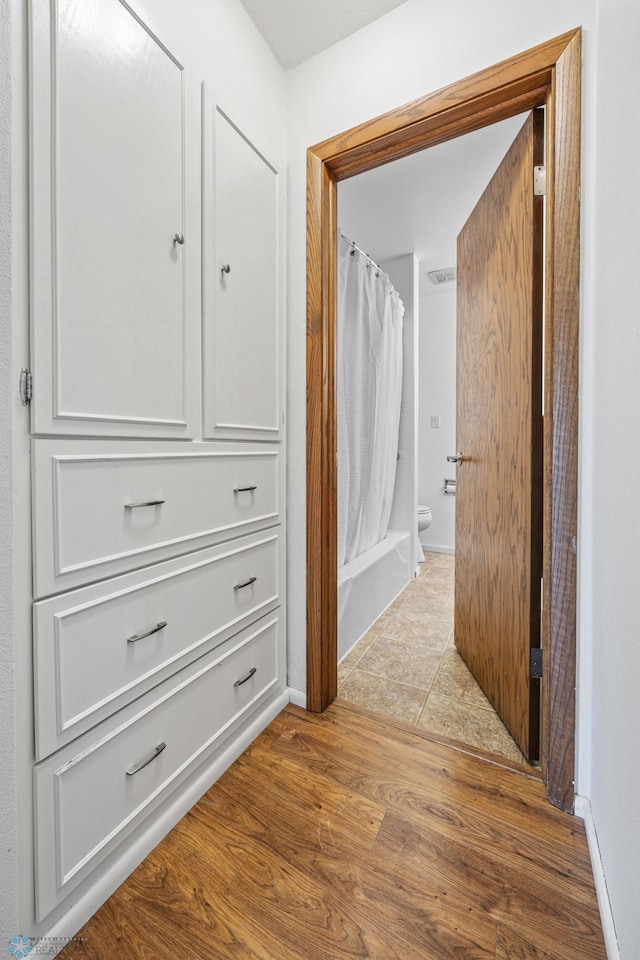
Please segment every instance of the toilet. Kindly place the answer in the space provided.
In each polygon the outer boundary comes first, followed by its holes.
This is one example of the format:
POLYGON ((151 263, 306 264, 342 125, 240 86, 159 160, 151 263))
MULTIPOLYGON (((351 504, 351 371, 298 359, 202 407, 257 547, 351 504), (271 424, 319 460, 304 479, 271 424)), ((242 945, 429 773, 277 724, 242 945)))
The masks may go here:
POLYGON ((418 528, 419 534, 430 526, 432 521, 432 514, 430 508, 426 506, 420 505, 418 507, 418 528))
POLYGON ((424 551, 423 551, 421 539, 422 532, 426 530, 431 524, 432 520, 432 516, 430 508, 423 505, 419 505, 418 508, 417 522, 418 530, 418 543, 417 547, 418 557, 418 563, 422 563, 425 559, 424 551))

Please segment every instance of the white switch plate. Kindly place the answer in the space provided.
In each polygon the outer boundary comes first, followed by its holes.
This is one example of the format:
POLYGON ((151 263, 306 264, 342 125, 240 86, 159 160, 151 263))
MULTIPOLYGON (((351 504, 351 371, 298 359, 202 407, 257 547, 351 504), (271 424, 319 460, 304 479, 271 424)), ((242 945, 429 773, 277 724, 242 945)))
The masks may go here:
POLYGON ((431 428, 434 429, 440 428, 440 416, 438 415, 432 415, 430 419, 431 424, 431 428))

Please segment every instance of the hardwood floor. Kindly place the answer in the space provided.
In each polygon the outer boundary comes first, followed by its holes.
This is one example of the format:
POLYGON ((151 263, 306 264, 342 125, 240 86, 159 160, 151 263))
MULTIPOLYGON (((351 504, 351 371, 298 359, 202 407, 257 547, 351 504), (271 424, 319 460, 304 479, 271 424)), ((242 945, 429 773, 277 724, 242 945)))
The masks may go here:
POLYGON ((87 940, 69 944, 60 955, 65 960, 110 960, 121 956, 159 960, 198 956, 210 960, 441 960, 607 960, 583 824, 547 803, 540 780, 430 739, 424 734, 337 701, 321 716, 288 706, 77 934, 87 940))

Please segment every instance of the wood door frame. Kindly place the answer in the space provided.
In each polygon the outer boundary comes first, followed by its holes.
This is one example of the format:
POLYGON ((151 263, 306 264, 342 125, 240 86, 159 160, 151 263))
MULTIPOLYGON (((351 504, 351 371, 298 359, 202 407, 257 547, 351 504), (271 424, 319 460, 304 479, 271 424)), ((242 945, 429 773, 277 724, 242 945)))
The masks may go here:
POLYGON ((543 580, 545 585, 542 621, 543 669, 541 723, 541 758, 548 799, 566 811, 573 812, 576 650, 576 565, 578 446, 578 325, 579 321, 581 30, 576 29, 307 149, 307 709, 321 713, 337 694, 337 487, 335 363, 337 182, 539 106, 546 106, 545 369, 543 580))

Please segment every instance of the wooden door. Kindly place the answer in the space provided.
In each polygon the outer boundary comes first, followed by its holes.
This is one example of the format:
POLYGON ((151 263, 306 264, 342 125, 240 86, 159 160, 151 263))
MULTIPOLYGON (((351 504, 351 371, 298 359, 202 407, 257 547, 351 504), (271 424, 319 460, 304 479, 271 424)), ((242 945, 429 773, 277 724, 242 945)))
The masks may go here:
POLYGON ((543 111, 531 113, 458 237, 457 344, 457 446, 463 457, 457 469, 455 593, 455 645, 527 759, 536 760, 539 752, 539 680, 531 680, 531 648, 540 647, 542 480, 542 196, 534 196, 533 167, 543 161, 543 111))
POLYGON ((280 439, 281 421, 279 370, 282 358, 279 330, 279 176, 276 169, 212 101, 205 89, 203 141, 205 145, 204 258, 204 433, 206 437, 234 439, 274 440, 280 439))
POLYGON ((195 99, 190 94, 182 64, 121 0, 62 0, 58 3, 32 3, 31 179, 33 390, 34 433, 116 436, 190 437, 197 434, 200 322, 196 292, 200 246, 196 154, 193 148, 195 99))

